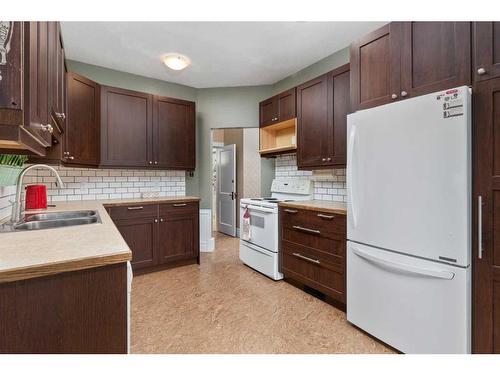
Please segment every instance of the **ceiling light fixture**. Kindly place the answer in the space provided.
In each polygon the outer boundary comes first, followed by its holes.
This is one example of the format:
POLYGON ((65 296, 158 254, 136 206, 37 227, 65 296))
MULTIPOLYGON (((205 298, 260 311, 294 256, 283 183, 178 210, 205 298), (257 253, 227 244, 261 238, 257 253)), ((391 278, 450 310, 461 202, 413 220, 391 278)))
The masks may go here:
POLYGON ((168 67, 173 70, 180 70, 184 69, 191 64, 191 62, 189 58, 183 55, 179 54, 168 54, 163 57, 163 63, 168 67))

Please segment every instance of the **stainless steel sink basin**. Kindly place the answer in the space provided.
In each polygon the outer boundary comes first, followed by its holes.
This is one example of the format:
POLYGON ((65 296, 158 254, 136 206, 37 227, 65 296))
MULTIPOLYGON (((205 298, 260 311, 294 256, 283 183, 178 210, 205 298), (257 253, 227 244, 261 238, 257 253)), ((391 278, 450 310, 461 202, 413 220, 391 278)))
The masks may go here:
POLYGON ((90 224, 96 223, 100 222, 100 218, 95 216, 90 217, 85 217, 65 219, 54 220, 34 221, 29 221, 14 225, 13 230, 34 230, 54 228, 65 227, 70 226, 90 224))
POLYGON ((92 217, 97 215, 97 211, 93 210, 82 210, 80 211, 51 212, 41 213, 34 214, 28 215, 27 214, 24 220, 26 222, 38 221, 57 220, 68 219, 85 218, 92 217))
POLYGON ((98 212, 94 210, 82 210, 80 211, 48 212, 35 214, 28 214, 23 221, 20 222, 13 225, 7 223, 0 226, 0 232, 24 231, 48 229, 90 224, 101 223, 101 220, 98 212))

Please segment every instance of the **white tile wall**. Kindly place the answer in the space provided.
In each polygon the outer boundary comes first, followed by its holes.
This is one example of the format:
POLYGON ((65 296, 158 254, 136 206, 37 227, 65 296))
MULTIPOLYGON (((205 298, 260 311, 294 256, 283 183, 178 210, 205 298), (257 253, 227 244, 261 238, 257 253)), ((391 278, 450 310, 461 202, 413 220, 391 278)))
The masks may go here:
POLYGON ((276 158, 275 169, 275 178, 279 179, 302 178, 307 178, 313 180, 314 188, 314 199, 333 201, 347 202, 346 177, 346 169, 336 169, 316 171, 297 170, 296 154, 291 155, 281 155, 276 158))
MULTIPOLYGON (((65 185, 65 189, 60 189, 56 183, 56 177, 47 169, 36 169, 29 172, 24 180, 25 184, 45 184, 47 188, 47 194, 48 202, 53 202, 83 200, 138 198, 146 194, 155 192, 160 196, 180 196, 185 195, 185 171, 160 171, 138 170, 70 168, 61 166, 56 167, 65 185)), ((15 187, 0 187, 0 219, 10 216, 10 206, 9 199, 14 199, 15 187)))

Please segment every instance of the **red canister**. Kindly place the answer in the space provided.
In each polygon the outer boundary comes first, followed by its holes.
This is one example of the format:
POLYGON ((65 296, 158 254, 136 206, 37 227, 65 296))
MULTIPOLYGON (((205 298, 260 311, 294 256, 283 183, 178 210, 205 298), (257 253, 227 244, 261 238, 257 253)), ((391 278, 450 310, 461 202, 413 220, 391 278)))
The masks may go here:
POLYGON ((47 209, 47 202, 46 185, 28 185, 26 188, 26 193, 25 206, 26 210, 39 209, 47 209))

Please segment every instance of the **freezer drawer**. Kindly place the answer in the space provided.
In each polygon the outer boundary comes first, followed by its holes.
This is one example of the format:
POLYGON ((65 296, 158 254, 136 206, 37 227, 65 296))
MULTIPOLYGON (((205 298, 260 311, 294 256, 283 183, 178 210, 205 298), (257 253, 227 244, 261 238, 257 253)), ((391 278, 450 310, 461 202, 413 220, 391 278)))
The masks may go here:
POLYGON ((348 321, 404 353, 470 353, 470 321, 471 317, 470 296, 470 267, 465 269, 403 255, 347 241, 347 317, 348 321))

